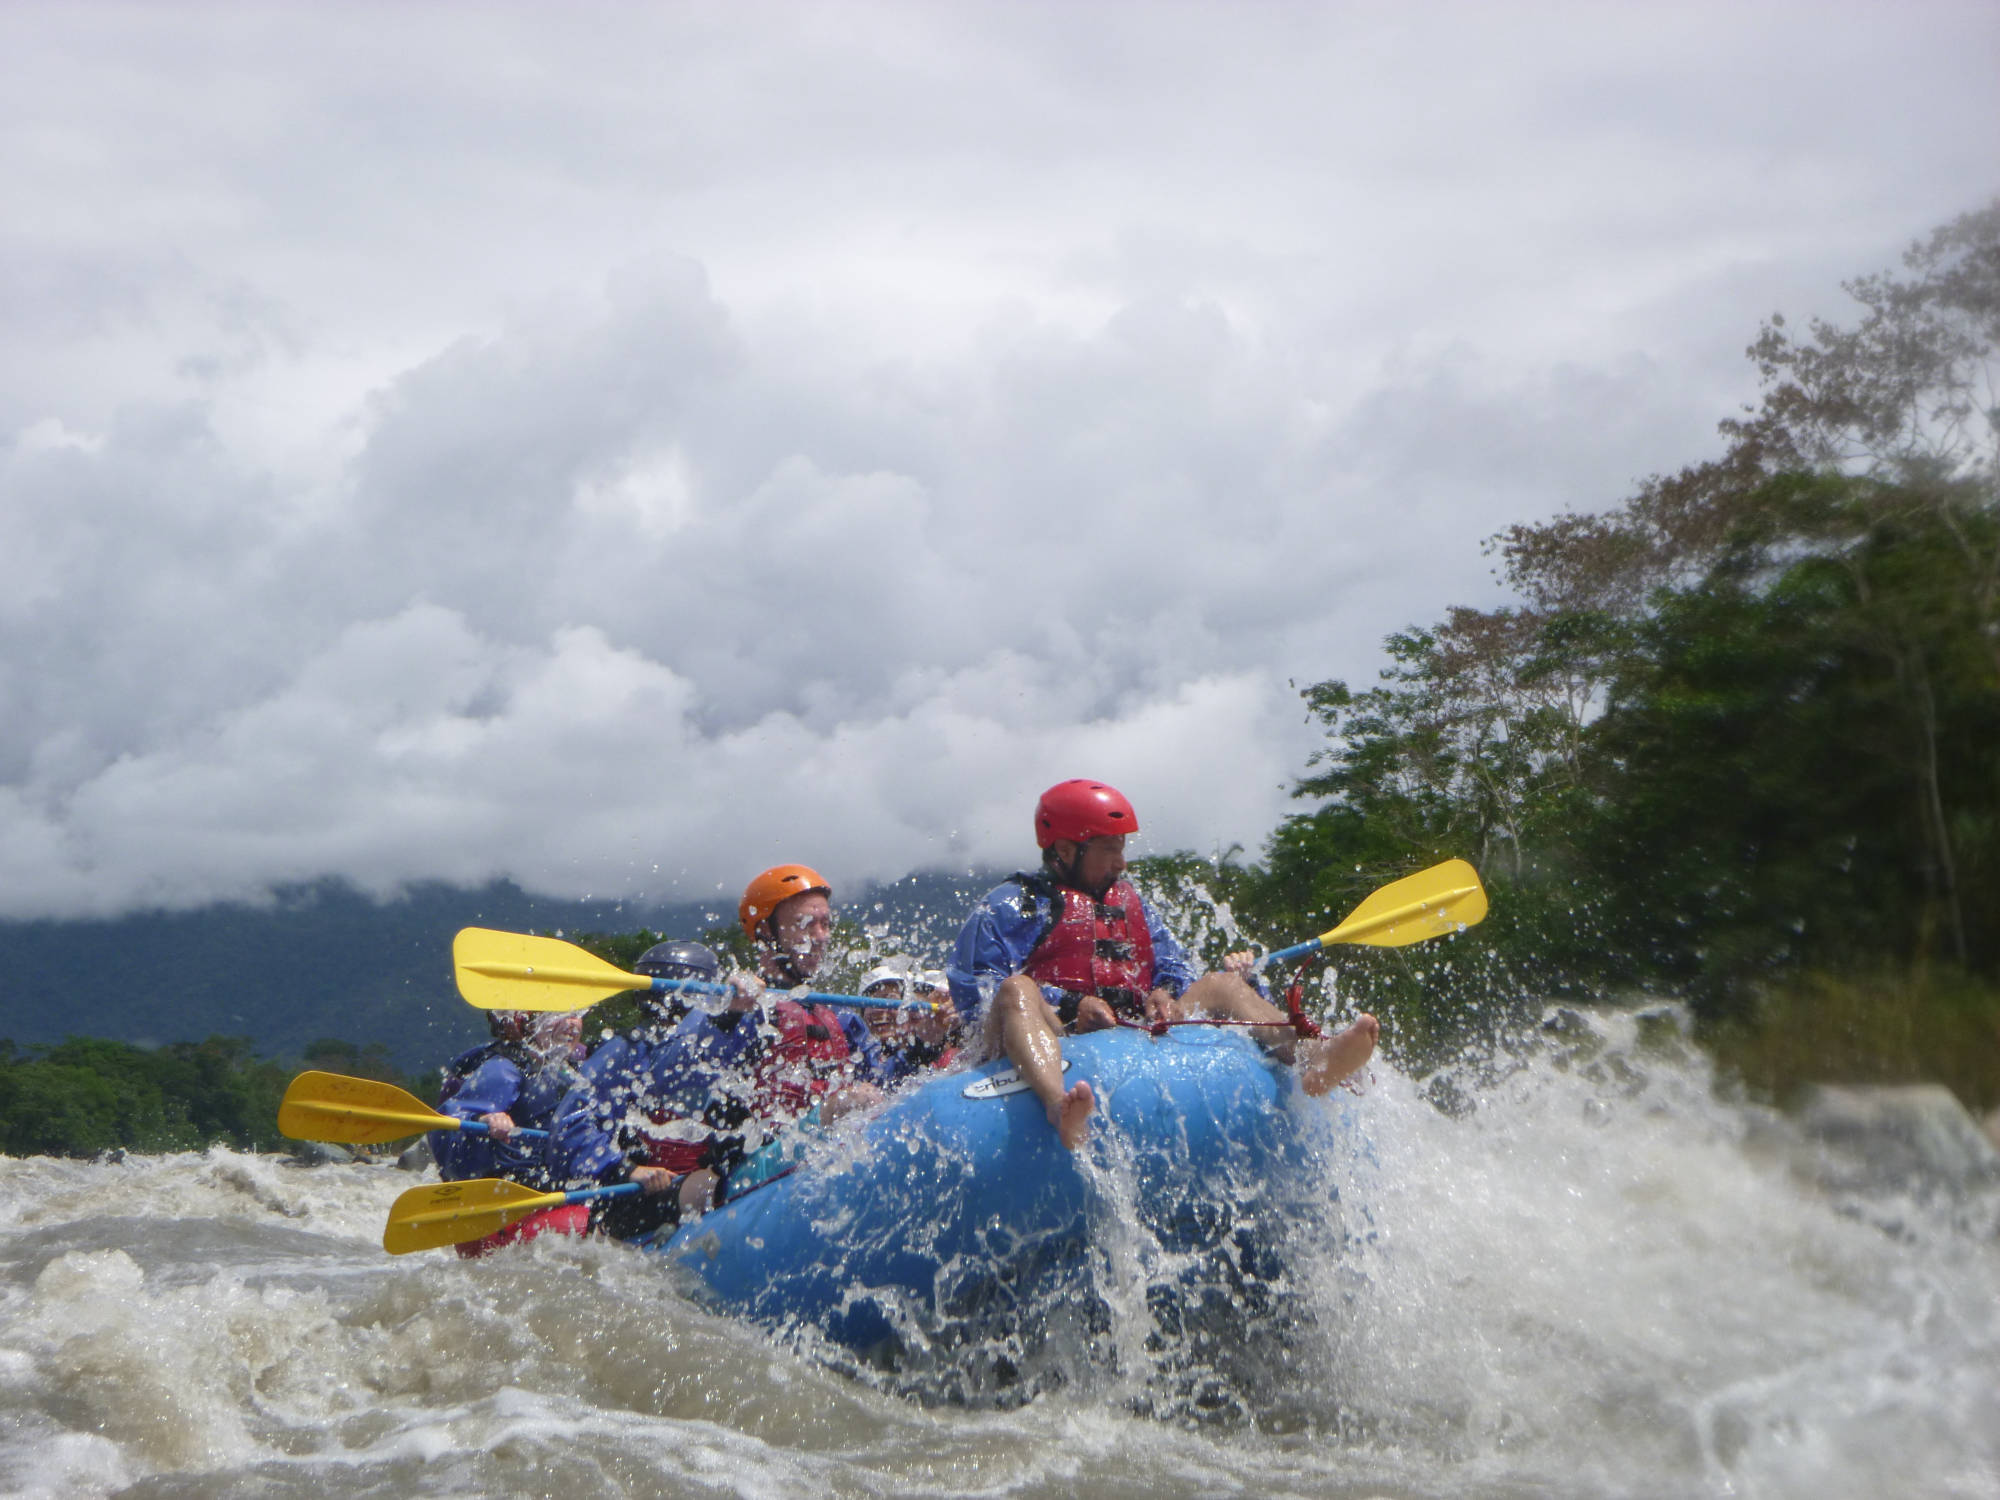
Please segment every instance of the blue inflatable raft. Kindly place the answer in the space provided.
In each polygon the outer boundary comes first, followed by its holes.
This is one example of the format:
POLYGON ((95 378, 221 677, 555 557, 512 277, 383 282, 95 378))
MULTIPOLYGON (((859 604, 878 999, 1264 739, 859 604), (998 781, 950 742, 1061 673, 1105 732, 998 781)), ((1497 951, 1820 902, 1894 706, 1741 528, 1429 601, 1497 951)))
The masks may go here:
POLYGON ((1330 1207, 1325 1173, 1308 1170, 1315 1140, 1335 1128, 1322 1105, 1302 1099, 1288 1068, 1274 1064, 1239 1030, 1183 1026, 1162 1037, 1120 1028, 1065 1040, 1066 1079, 1090 1081, 1099 1101, 1091 1141, 1076 1155, 1063 1151, 1038 1102, 1004 1063, 938 1076, 896 1098, 860 1131, 838 1132, 811 1148, 801 1168, 682 1228, 657 1250, 694 1277, 694 1293, 714 1307, 778 1329, 812 1330, 877 1364, 894 1364, 902 1352, 1016 1331, 1089 1293, 1113 1240, 1142 1241, 1153 1258, 1206 1264, 1207 1293, 1241 1307, 1302 1211, 1330 1207))

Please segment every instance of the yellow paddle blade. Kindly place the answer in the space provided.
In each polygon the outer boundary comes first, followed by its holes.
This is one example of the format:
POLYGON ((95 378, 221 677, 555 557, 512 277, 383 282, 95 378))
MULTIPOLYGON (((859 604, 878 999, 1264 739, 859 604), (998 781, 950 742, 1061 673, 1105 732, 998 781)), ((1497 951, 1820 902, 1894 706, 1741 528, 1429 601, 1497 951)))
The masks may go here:
POLYGON ((1476 870, 1466 861, 1453 859, 1391 883, 1375 891, 1338 926, 1320 937, 1321 944, 1354 943, 1381 946, 1402 946, 1478 924, 1488 912, 1488 901, 1476 870))
POLYGON ((386 1252, 398 1255, 481 1239, 544 1208, 562 1205, 567 1201, 564 1193, 541 1193, 501 1179, 474 1179, 416 1187, 401 1194, 392 1206, 382 1239, 386 1252))
POLYGON ((460 1122, 438 1113, 407 1092, 390 1084, 311 1070, 298 1075, 287 1088, 276 1119, 281 1133, 294 1139, 355 1144, 380 1144, 436 1129, 458 1129, 460 1122))
POLYGON ((471 927, 461 930, 454 939, 453 954, 457 983, 464 1000, 481 1009, 561 1012, 579 1009, 632 989, 650 990, 650 979, 623 971, 580 948, 563 940, 471 927))

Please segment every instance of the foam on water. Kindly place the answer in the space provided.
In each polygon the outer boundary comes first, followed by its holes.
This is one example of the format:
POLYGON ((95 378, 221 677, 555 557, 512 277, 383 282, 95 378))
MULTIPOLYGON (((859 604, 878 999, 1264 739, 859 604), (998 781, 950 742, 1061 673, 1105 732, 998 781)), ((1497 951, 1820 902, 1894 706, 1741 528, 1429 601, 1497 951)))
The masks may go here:
POLYGON ((1992 1198, 1902 1198, 1887 1234, 1874 1204, 1829 1198, 1796 1180, 1782 1161, 1745 1149, 1751 1113, 1717 1104, 1700 1060, 1674 1042, 1648 1048, 1638 1017, 1602 1018, 1584 1046, 1541 1052, 1451 1120, 1391 1073, 1369 1102, 1379 1167, 1357 1190, 1371 1205, 1378 1232, 1356 1259, 1370 1285, 1336 1320, 1335 1386, 1344 1412, 1375 1441, 1433 1454, 1479 1482, 1560 1494, 2000 1494, 2000 1268, 1992 1198))
POLYGON ((1255 1317, 1217 1300, 1244 1290, 1140 1230, 1115 1144, 1092 1167, 1098 1214, 1091 1338, 1055 1393, 1009 1412, 929 1406, 824 1367, 780 1338, 708 1316, 676 1294, 655 1261, 613 1246, 544 1240, 483 1262, 382 1255, 380 1225, 407 1175, 367 1165, 305 1169, 225 1151, 101 1164, 0 1160, 0 1491, 28 1495, 234 1496, 993 1494, 1201 1495, 2000 1496, 2000 1246, 1991 1196, 1829 1196, 1758 1145, 1763 1116, 1717 1100, 1702 1060, 1661 1026, 1615 1015, 1458 1083, 1450 1116, 1417 1083, 1378 1063, 1364 1098, 1292 1104, 1316 1122, 1344 1109, 1363 1137, 1324 1127, 1306 1170, 1313 1209, 1276 1226, 1282 1255, 1255 1317), (1206 1322, 1166 1308, 1158 1289, 1193 1284, 1206 1322))

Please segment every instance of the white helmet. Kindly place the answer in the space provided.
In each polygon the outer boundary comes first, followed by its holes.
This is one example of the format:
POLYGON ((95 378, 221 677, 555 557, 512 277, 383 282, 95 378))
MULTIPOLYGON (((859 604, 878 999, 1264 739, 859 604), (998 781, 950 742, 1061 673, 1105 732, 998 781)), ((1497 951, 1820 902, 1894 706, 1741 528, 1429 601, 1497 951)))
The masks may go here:
POLYGON ((892 959, 875 967, 862 976, 858 987, 861 995, 866 998, 870 990, 880 984, 893 983, 897 985, 899 996, 906 995, 911 972, 908 959, 892 959))

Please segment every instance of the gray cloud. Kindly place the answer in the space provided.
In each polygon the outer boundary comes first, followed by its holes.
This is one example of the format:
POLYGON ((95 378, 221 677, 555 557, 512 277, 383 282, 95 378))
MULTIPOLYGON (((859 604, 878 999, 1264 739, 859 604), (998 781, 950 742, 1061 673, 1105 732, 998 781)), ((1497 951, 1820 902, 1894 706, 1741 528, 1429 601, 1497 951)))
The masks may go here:
POLYGON ((606 8, 581 25, 523 7, 286 10, 10 7, 0 25, 0 558, 0 916, 190 904, 335 872, 385 892, 410 879, 512 876, 549 892, 705 895, 773 858, 808 857, 848 881, 929 865, 1018 861, 1034 792, 1062 775, 1103 774, 1134 794, 1152 848, 1253 846, 1281 813, 1309 743, 1288 679, 1370 675, 1384 633, 1494 592, 1477 541, 1510 521, 1616 500, 1636 477, 1699 457, 1752 380, 1740 351, 1768 310, 1835 311, 1835 284, 1991 190, 1971 125, 1992 115, 1990 11, 1938 5, 1918 29, 1863 8, 1362 12, 1188 5, 1093 11, 1011 6, 796 8, 781 26, 722 7, 606 8), (1827 102, 1868 90, 1879 129, 1827 102))

